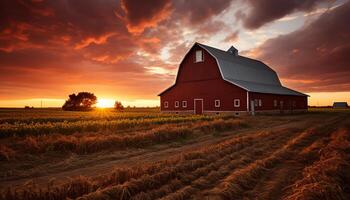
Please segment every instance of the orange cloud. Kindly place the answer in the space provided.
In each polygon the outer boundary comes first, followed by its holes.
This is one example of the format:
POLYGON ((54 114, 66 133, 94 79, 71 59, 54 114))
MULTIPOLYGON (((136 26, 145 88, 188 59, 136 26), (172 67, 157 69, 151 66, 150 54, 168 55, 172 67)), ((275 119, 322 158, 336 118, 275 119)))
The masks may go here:
POLYGON ((91 44, 102 44, 106 43, 107 39, 112 36, 116 34, 114 33, 107 33, 107 34, 102 36, 96 37, 89 37, 84 39, 79 43, 75 45, 75 49, 81 49, 86 47, 90 45, 91 44))
POLYGON ((156 27, 158 23, 164 20, 171 14, 172 10, 171 5, 172 5, 170 0, 150 0, 144 1, 141 5, 139 0, 121 0, 121 6, 124 12, 124 17, 120 14, 116 13, 120 18, 125 20, 127 24, 127 27, 130 32, 134 34, 140 34, 147 28, 156 27))

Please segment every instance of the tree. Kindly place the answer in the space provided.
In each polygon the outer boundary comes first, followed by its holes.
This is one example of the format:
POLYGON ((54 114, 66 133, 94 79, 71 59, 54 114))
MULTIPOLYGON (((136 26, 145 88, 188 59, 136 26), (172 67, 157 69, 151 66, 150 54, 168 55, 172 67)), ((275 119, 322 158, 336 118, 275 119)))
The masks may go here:
POLYGON ((77 110, 82 111, 86 111, 91 110, 92 106, 96 104, 97 102, 97 98, 93 93, 85 92, 80 92, 76 95, 75 93, 69 95, 69 98, 62 107, 63 110, 73 111, 77 110))
POLYGON ((115 101, 114 107, 117 111, 121 111, 124 110, 124 107, 121 102, 117 101, 115 101))

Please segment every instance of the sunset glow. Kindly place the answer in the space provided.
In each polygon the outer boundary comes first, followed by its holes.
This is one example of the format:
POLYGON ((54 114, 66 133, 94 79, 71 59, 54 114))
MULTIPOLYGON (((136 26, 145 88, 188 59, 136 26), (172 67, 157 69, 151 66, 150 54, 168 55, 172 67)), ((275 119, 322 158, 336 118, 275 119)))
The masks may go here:
POLYGON ((112 99, 98 99, 98 101, 96 105, 96 107, 101 108, 109 108, 114 107, 114 105, 115 101, 112 99))
POLYGON ((36 107, 61 107, 70 94, 82 91, 92 92, 100 99, 97 107, 113 107, 115 98, 130 106, 159 106, 159 93, 174 82, 179 64, 193 43, 198 42, 222 49, 227 49, 232 45, 239 49, 239 54, 263 61, 276 71, 285 86, 310 95, 309 104, 323 106, 331 104, 335 101, 345 101, 349 103, 350 83, 349 34, 350 2, 346 0, 327 1, 323 0, 298 1, 289 5, 272 1, 212 0, 201 1, 149 0, 146 6, 134 0, 82 1, 3 1, 0 5, 1 15, 0 40, 0 107, 23 107, 30 104, 36 107))

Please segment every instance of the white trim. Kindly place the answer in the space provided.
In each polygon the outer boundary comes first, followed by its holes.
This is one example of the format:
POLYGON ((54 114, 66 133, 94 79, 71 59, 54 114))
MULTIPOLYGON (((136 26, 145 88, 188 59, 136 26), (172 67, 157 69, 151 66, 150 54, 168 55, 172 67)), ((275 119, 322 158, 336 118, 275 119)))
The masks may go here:
POLYGON ((221 101, 219 99, 215 99, 214 101, 214 105, 216 108, 220 108, 221 104, 221 101), (218 106, 217 104, 218 101, 218 106))
POLYGON ((194 114, 197 114, 195 113, 196 111, 196 100, 201 100, 202 102, 202 115, 204 111, 203 105, 204 107, 204 100, 203 99, 195 98, 194 101, 194 114))
POLYGON ((187 108, 187 101, 182 101, 182 106, 183 108, 187 108))
POLYGON ((246 90, 246 91, 250 91, 248 89, 242 86, 241 86, 238 84, 226 79, 225 78, 223 75, 220 65, 217 58, 208 50, 201 44, 200 43, 196 43, 190 48, 192 49, 194 45, 198 44, 198 45, 204 49, 212 56, 213 56, 216 61, 218 67, 221 75, 223 79, 224 80, 230 83, 246 90))
POLYGON ((177 108, 179 107, 179 101, 175 101, 174 103, 174 107, 177 108))
POLYGON ((234 99, 234 107, 236 108, 240 107, 240 99, 234 99), (235 103, 238 102, 237 104, 235 103))
POLYGON ((164 101, 164 108, 168 108, 168 101, 164 101))
POLYGON ((258 104, 258 99, 254 99, 254 107, 258 107, 259 103, 258 104))
POLYGON ((249 112, 249 91, 247 91, 247 101, 246 99, 247 103, 247 112, 249 112))
POLYGON ((196 50, 195 53, 195 62, 193 63, 197 63, 204 62, 204 54, 202 49, 200 50, 196 50), (197 60, 197 52, 200 52, 201 56, 200 60, 197 60))

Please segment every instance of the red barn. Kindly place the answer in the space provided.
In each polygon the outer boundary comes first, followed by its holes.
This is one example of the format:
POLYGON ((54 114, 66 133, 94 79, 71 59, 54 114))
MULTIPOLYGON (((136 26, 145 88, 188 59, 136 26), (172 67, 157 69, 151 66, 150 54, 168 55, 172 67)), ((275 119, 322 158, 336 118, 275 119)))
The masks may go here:
POLYGON ((282 112, 303 111, 307 110, 307 95, 282 86, 278 76, 275 71, 260 61, 238 55, 238 51, 233 46, 227 51, 225 51, 198 43, 195 43, 180 63, 176 79, 175 84, 159 94, 161 106, 161 111, 165 112, 188 113, 200 114, 205 113, 232 113, 237 115, 249 112, 253 113, 258 112, 282 112))

